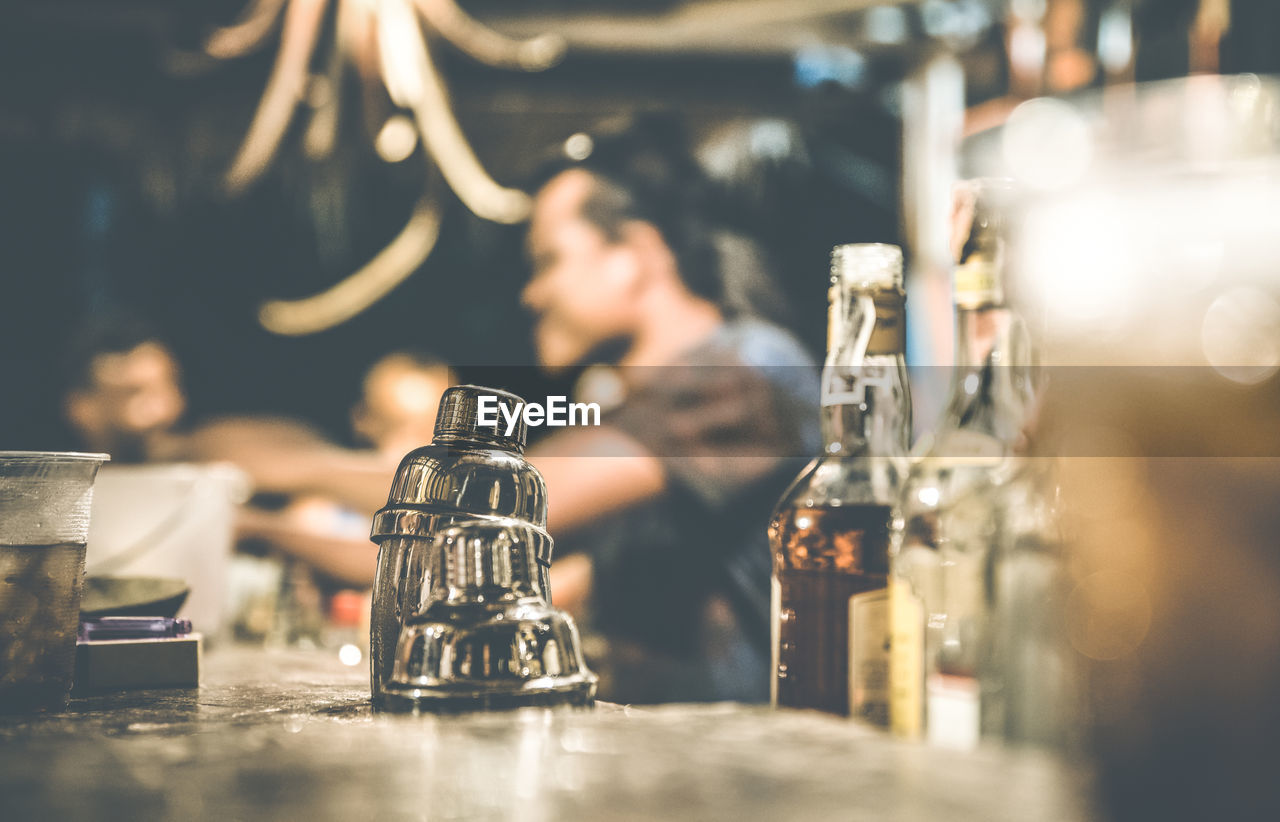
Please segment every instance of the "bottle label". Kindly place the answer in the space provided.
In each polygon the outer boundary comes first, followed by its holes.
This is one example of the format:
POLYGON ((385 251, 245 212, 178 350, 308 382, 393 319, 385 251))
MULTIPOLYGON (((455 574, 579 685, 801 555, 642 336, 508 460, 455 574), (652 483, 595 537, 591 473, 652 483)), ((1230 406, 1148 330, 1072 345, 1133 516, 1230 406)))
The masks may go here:
POLYGON ((906 348, 905 299, 900 292, 884 292, 875 294, 875 324, 868 342, 866 351, 866 355, 891 355, 904 353, 906 348))
POLYGON ((851 716, 859 717, 881 726, 887 726, 889 718, 889 630, 888 589, 883 589, 851 596, 849 603, 849 705, 851 716))
POLYGON ((927 685, 928 731, 928 741, 937 746, 965 750, 977 747, 980 735, 980 690, 976 678, 965 676, 934 674, 929 677, 927 685))
POLYGON ((823 369, 820 403, 822 407, 841 405, 860 405, 865 401, 866 391, 870 386, 887 393, 891 391, 896 383, 893 376, 881 369, 872 369, 872 373, 865 373, 858 367, 845 368, 837 367, 828 367, 823 369))
POLYGON ((890 708, 892 730, 898 735, 909 738, 918 738, 921 733, 923 713, 925 621, 923 604, 908 582, 900 579, 891 579, 889 591, 891 643, 890 660, 891 703, 890 708))
POLYGON ((858 352, 845 352, 850 365, 859 362, 863 356, 903 354, 906 348, 905 295, 899 290, 864 291, 853 294, 841 292, 837 286, 829 290, 828 339, 828 355, 844 350, 854 340, 866 333, 865 350, 858 352), (866 323, 872 323, 869 333, 863 330, 866 323))
POLYGON ((953 276, 953 297, 956 306, 963 309, 972 309, 1002 304, 1003 300, 999 279, 998 267, 995 262, 985 259, 973 259, 955 268, 953 276))

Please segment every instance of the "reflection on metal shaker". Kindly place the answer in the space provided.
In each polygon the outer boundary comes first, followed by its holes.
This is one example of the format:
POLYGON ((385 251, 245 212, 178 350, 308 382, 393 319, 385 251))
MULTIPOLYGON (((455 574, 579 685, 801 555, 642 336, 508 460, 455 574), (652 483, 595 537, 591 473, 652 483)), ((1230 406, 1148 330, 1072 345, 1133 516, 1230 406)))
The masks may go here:
POLYGON ((434 535, 459 520, 508 519, 524 522, 542 536, 536 558, 538 580, 549 601, 548 576, 551 541, 546 535, 547 491, 540 473, 522 457, 528 431, 521 420, 508 436, 502 425, 480 425, 477 411, 480 396, 493 396, 513 409, 522 399, 508 392, 472 385, 452 386, 442 397, 432 443, 408 453, 399 466, 385 506, 376 514, 370 539, 380 545, 371 616, 371 688, 375 708, 383 707, 386 681, 391 677, 395 649, 403 624, 418 613, 439 581, 432 556, 434 535))

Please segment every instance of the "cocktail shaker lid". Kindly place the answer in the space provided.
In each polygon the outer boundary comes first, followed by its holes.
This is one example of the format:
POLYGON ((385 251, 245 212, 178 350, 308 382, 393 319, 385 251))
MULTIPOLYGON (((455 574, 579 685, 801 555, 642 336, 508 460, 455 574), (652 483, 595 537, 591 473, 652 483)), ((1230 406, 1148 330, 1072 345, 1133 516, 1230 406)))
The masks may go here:
POLYGON ((371 537, 376 542, 387 537, 429 537, 443 522, 458 516, 514 517, 541 528, 546 524, 546 484, 535 468, 522 458, 528 430, 522 418, 523 400, 513 393, 483 386, 463 385, 450 388, 443 394, 431 445, 413 450, 403 458, 392 482, 386 506, 375 515, 371 537))
POLYGON ((507 391, 476 385, 461 385, 448 388, 442 397, 434 430, 434 439, 438 442, 475 442, 511 450, 522 454, 527 441, 527 427, 521 413, 524 402, 519 396, 507 391))

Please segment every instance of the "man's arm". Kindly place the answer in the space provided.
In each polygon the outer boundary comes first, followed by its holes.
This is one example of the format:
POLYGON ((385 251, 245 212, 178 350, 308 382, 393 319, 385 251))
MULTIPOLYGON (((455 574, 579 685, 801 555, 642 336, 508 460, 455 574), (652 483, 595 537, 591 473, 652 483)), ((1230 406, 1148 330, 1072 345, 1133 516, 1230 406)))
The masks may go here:
POLYGON ((591 559, 586 554, 576 553, 555 560, 550 570, 550 586, 552 594, 552 605, 567 612, 576 619, 582 619, 589 599, 593 570, 591 559))
POLYGON ((546 481, 549 498, 549 531, 554 535, 577 528, 606 513, 630 506, 660 494, 666 488, 666 477, 661 461, 630 436, 615 428, 606 426, 593 428, 577 428, 555 433, 537 444, 528 454, 528 459, 540 472, 546 481))
MULTIPOLYGON (((659 460, 633 439, 614 427, 568 429, 546 438, 530 451, 528 459, 542 474, 547 484, 549 500, 549 530, 553 536, 575 529, 606 513, 638 503, 661 493, 666 485, 665 473, 659 460)), ((580 617, 591 593, 592 565, 589 555, 576 554, 554 560, 550 574, 554 605, 580 617)))
POLYGON ((328 575, 349 585, 361 588, 372 588, 376 569, 378 547, 365 538, 335 534, 307 524, 303 518, 287 510, 280 512, 244 507, 237 513, 237 538, 265 541, 276 549, 305 562, 328 575))
MULTIPOLYGON (((356 509, 371 514, 384 504, 396 467, 372 452, 349 451, 331 445, 301 429, 276 421, 234 419, 208 424, 187 439, 187 459, 224 459, 237 464, 250 474, 257 490, 290 493, 319 493, 345 502, 356 509)), ((553 534, 576 528, 603 514, 632 505, 661 493, 667 485, 662 463, 635 439, 614 427, 572 428, 550 435, 528 452, 528 458, 546 479, 549 493, 549 528, 553 534)))
POLYGON ((375 452, 344 449, 326 442, 308 427, 290 420, 247 418, 240 417, 218 420, 204 425, 182 438, 172 458, 199 461, 227 461, 237 465, 249 475, 256 491, 289 494, 318 494, 338 500, 370 516, 385 503, 397 465, 375 452))

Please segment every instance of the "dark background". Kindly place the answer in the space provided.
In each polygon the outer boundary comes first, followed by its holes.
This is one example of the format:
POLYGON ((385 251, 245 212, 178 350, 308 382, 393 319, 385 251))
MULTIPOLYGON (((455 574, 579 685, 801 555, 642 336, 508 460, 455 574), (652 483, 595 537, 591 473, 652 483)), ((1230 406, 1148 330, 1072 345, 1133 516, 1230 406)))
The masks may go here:
MULTIPOLYGON (((419 272, 363 314, 329 331, 298 338, 276 336, 259 327, 254 313, 265 298, 305 296, 341 280, 397 234, 422 187, 428 164, 420 154, 393 166, 376 157, 359 117, 348 118, 335 156, 318 164, 302 157, 299 134, 290 134, 273 168, 243 196, 229 198, 217 185, 247 128, 274 54, 274 45, 243 59, 217 63, 192 56, 207 31, 234 18, 244 0, 10 0, 0 5, 0 449, 65 449, 72 445, 57 416, 65 339, 94 317, 122 309, 147 318, 168 338, 183 364, 193 419, 248 411, 300 416, 343 441, 362 372, 378 355, 405 347, 433 353, 459 365, 463 379, 480 378, 483 365, 532 366, 528 319, 517 303, 528 270, 520 252, 522 229, 479 221, 449 195, 440 243, 419 272)), ((437 48, 460 121, 485 167, 500 183, 518 184, 551 145, 609 115, 659 105, 684 111, 698 139, 750 147, 753 123, 780 120, 795 138, 784 153, 746 153, 725 190, 723 218, 763 242, 769 270, 790 300, 797 333, 821 355, 828 250, 839 242, 900 242, 896 181, 900 174, 897 86, 912 57, 890 49, 865 50, 862 76, 823 75, 822 59, 781 53, 577 53, 552 70, 526 75, 481 67, 443 45, 437 48)), ((1185 25, 1195 4, 1172 0, 1139 5, 1138 80, 1185 74, 1185 25)), ((1224 70, 1278 71, 1279 3, 1237 1, 1233 31, 1224 47, 1224 70)), ((993 28, 967 54, 971 103, 1002 93, 1000 31, 993 28)), ((562 0, 535 5, 559 13, 671 6, 667 3, 562 0)), ((510 371, 509 387, 534 393, 553 387, 528 366, 510 371)), ((463 2, 479 15, 495 18, 533 2, 463 2)))

